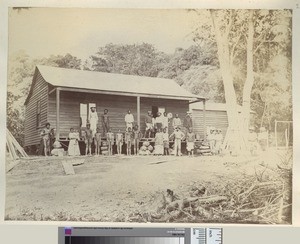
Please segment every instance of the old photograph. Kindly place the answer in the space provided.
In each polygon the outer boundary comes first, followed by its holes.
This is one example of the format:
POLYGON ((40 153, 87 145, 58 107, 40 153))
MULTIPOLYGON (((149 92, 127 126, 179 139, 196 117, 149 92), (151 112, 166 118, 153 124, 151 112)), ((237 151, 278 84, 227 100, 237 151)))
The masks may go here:
POLYGON ((162 223, 223 223, 246 224, 292 224, 293 117, 292 86, 292 10, 244 9, 134 9, 15 7, 9 9, 7 107, 5 221, 64 221, 162 223))

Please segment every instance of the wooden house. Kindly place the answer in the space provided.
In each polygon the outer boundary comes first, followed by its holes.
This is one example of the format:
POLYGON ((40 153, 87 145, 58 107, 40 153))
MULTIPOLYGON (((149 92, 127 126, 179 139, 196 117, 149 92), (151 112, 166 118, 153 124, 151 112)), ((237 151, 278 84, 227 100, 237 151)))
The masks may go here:
POLYGON ((100 119, 104 109, 108 109, 110 118, 110 126, 113 132, 117 132, 118 130, 125 131, 125 124, 124 117, 129 109, 134 116, 136 125, 137 123, 143 133, 145 129, 144 117, 149 109, 155 113, 158 111, 165 112, 178 113, 179 117, 183 118, 188 110, 190 102, 201 101, 205 108, 205 98, 194 95, 190 93, 178 85, 175 81, 168 79, 108 73, 61 68, 38 65, 35 70, 31 87, 29 94, 25 102, 25 147, 33 146, 40 143, 40 132, 47 122, 51 123, 51 128, 55 128, 56 138, 62 139, 67 138, 71 127, 78 129, 86 126, 86 122, 91 106, 95 106, 99 119, 99 127, 101 127, 101 123, 100 119))
MULTIPOLYGON (((206 128, 211 127, 222 130, 223 137, 225 137, 227 131, 228 125, 228 121, 226 104, 224 103, 220 103, 206 102, 204 107, 202 102, 196 102, 190 104, 190 110, 192 113, 193 122, 193 126, 194 132, 200 135, 200 137, 204 137, 205 135, 206 128), (205 119, 205 127, 203 122, 205 119)), ((242 107, 238 105, 238 113, 241 114, 242 108, 242 107)), ((253 116, 254 112, 252 110, 250 111, 253 116)), ((253 121, 251 120, 250 124, 253 124, 253 121)), ((252 116, 251 119, 253 119, 252 116)))

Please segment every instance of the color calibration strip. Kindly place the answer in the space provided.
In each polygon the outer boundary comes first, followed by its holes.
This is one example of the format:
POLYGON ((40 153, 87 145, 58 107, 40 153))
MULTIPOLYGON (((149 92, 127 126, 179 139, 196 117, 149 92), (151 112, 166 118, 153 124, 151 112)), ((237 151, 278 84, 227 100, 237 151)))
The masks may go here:
POLYGON ((222 244, 223 238, 223 232, 222 228, 192 228, 191 231, 191 244, 222 244))
POLYGON ((66 240, 65 243, 68 244, 68 243, 75 244, 184 244, 184 237, 111 237, 105 236, 107 237, 99 236, 65 236, 66 240))

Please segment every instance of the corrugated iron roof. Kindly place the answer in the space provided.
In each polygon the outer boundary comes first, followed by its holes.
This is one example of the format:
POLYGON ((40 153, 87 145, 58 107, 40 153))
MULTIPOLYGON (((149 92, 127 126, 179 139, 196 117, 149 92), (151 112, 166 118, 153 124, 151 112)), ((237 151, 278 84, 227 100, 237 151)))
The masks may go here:
POLYGON ((110 73, 90 71, 71 69, 62 68, 40 65, 36 67, 46 82, 56 87, 74 88, 90 90, 96 90, 106 92, 113 92, 119 94, 126 93, 136 95, 149 95, 167 97, 176 97, 187 100, 204 99, 204 98, 190 93, 180 86, 174 81, 170 79, 148 77, 110 73))

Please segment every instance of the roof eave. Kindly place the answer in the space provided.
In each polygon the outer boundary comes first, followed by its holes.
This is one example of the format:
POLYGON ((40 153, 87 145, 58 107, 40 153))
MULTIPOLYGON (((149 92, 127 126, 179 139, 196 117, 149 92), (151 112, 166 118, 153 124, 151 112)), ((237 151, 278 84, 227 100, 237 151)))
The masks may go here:
POLYGON ((57 86, 55 87, 61 90, 62 91, 79 92, 90 93, 101 94, 114 95, 129 96, 138 97, 136 96, 142 97, 157 98, 166 99, 183 100, 192 101, 196 100, 197 101, 201 100, 201 101, 206 99, 196 96, 195 97, 189 96, 178 96, 164 95, 154 94, 126 92, 110 91, 99 90, 82 88, 75 88, 69 87, 57 86))
POLYGON ((32 96, 33 88, 34 87, 37 74, 37 72, 39 72, 37 67, 35 67, 35 69, 31 84, 29 92, 26 99, 24 103, 24 105, 27 105, 30 98, 32 96))

